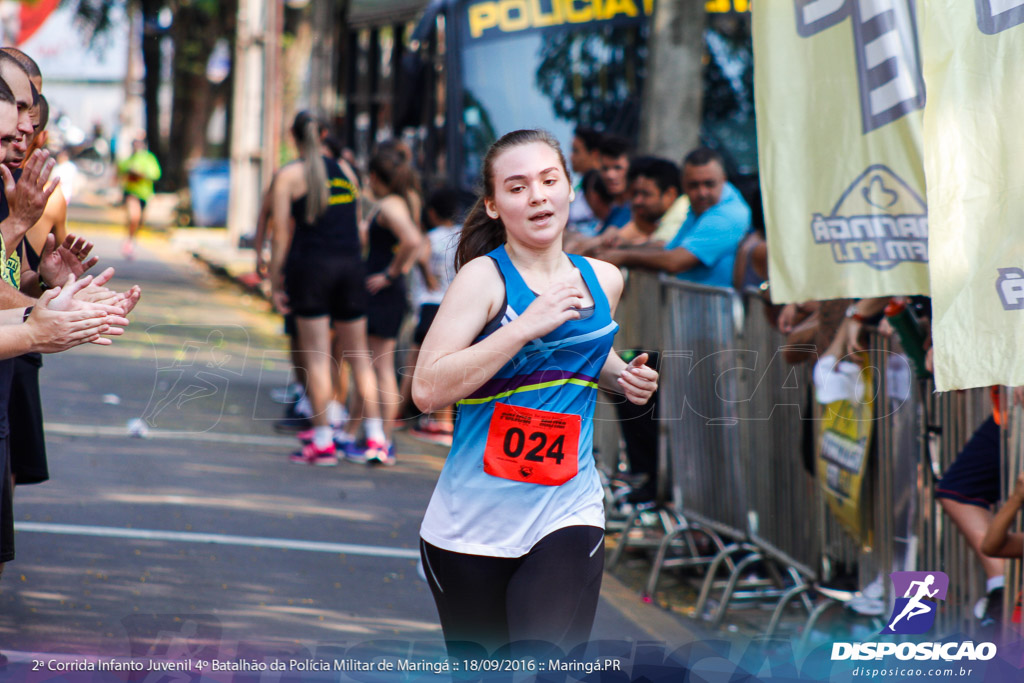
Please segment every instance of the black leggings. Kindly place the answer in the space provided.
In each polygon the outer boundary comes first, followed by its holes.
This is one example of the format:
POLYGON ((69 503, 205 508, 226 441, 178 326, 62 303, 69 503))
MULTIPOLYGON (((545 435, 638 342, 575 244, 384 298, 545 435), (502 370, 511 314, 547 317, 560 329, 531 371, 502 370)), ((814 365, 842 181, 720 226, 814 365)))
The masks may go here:
MULTIPOLYGON (((425 573, 436 603, 449 654, 459 658, 473 653, 472 644, 480 645, 491 653, 509 642, 536 641, 557 646, 565 653, 589 638, 598 602, 604 563, 604 530, 594 526, 572 526, 555 531, 541 539, 526 555, 516 558, 503 558, 456 553, 438 548, 421 539, 420 544, 425 573)), ((539 654, 546 648, 538 643, 518 655, 539 654)))

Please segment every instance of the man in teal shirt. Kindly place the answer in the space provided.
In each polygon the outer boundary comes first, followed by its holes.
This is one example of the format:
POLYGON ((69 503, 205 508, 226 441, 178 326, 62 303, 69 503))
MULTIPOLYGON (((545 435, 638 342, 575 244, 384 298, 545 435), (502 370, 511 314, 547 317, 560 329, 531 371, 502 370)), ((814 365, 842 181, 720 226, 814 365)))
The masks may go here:
POLYGON ((732 184, 727 182, 722 157, 716 152, 706 148, 699 148, 689 153, 683 161, 682 180, 683 190, 691 202, 688 215, 676 235, 663 247, 643 247, 606 250, 598 253, 596 257, 620 266, 646 268, 675 274, 681 279, 701 284, 722 287, 732 287, 732 275, 737 247, 751 227, 751 211, 739 192, 732 184))
POLYGON ((128 236, 122 247, 122 253, 127 260, 133 257, 136 236, 142 224, 143 211, 147 202, 154 193, 153 183, 161 177, 161 168, 155 156, 147 149, 144 135, 140 135, 133 143, 133 153, 118 164, 118 170, 124 190, 124 202, 127 210, 128 226, 128 236))

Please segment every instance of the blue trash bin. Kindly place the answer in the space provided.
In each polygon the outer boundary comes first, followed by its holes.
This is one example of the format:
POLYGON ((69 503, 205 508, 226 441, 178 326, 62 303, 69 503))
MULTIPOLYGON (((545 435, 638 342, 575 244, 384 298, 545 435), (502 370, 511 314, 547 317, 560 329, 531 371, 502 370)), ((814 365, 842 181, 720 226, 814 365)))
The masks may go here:
POLYGON ((223 226, 227 225, 230 183, 230 161, 222 159, 199 159, 189 172, 189 183, 192 211, 192 225, 198 227, 223 226))

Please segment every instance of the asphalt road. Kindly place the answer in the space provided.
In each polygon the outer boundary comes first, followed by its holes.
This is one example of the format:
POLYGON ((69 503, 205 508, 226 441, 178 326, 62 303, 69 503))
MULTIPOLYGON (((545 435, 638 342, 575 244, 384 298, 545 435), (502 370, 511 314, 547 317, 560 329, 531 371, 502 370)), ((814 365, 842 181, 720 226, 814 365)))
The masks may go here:
MULTIPOLYGON (((78 661, 83 657, 188 657, 222 660, 251 656, 319 656, 363 646, 437 654, 443 647, 433 601, 416 568, 417 529, 445 453, 441 448, 400 437, 398 466, 380 469, 346 463, 334 468, 299 467, 286 461, 294 440, 275 434, 271 425, 282 409, 268 399, 269 390, 287 383, 288 366, 277 318, 258 300, 219 280, 159 237, 144 241, 135 261, 121 261, 115 233, 94 233, 102 265, 118 267, 117 288, 139 283, 145 291, 127 335, 110 347, 90 346, 45 359, 42 377, 51 481, 16 489, 17 556, 0 581, 0 649, 11 659, 4 677, 20 681, 36 660, 78 661), (142 420, 150 431, 146 438, 131 435, 129 423, 142 420)), ((606 582, 593 638, 644 641, 679 638, 670 621, 612 580, 606 582)))

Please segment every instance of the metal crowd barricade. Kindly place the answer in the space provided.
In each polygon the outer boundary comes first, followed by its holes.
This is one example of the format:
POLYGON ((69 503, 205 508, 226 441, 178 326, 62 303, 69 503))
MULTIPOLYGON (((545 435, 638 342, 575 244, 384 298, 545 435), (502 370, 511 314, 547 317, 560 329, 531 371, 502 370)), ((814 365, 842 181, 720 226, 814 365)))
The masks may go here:
MULTIPOLYGON (((707 565, 706 577, 695 609, 701 616, 714 588, 724 591, 712 619, 719 624, 731 600, 779 599, 801 578, 777 548, 755 543, 763 529, 774 531, 780 528, 769 518, 778 511, 770 509, 761 528, 757 504, 769 497, 759 476, 772 468, 763 457, 772 440, 779 444, 793 436, 780 429, 774 434, 756 433, 752 428, 755 413, 764 418, 759 426, 773 425, 770 390, 753 406, 752 396, 759 391, 773 354, 766 354, 762 347, 773 344, 770 339, 748 335, 748 326, 761 333, 761 322, 752 323, 741 296, 732 289, 706 287, 664 277, 665 325, 661 384, 663 394, 661 418, 672 468, 673 500, 683 522, 677 532, 664 538, 648 580, 647 593, 654 593, 661 570, 665 567, 707 565), (694 537, 698 532, 711 540, 712 554, 698 552, 694 537), (755 565, 760 565, 766 578, 740 579, 755 565), (719 569, 728 571, 728 580, 719 580, 719 569)), ((783 385, 775 376, 783 370, 778 367, 768 381, 783 385)))
MULTIPOLYGON (((777 600, 777 609, 768 627, 774 632, 785 606, 798 597, 809 612, 814 608, 808 594, 813 582, 821 578, 823 506, 807 450, 814 426, 810 365, 791 366, 784 358, 785 338, 771 323, 772 312, 758 290, 745 292, 743 325, 738 327, 732 351, 734 367, 716 377, 720 397, 726 384, 735 397, 745 500, 745 516, 741 543, 725 549, 709 567, 695 611, 702 615, 716 581, 716 574, 727 552, 740 559, 733 567, 711 619, 717 626, 723 619, 731 601, 740 597, 777 600), (756 563, 767 577, 760 587, 748 581, 749 588, 759 588, 744 595, 735 592, 742 572, 756 563)), ((690 507, 683 501, 684 516, 690 517, 690 507)))
MULTIPOLYGON (((672 472, 678 466, 673 455, 685 439, 699 439, 702 447, 710 447, 714 434, 704 438, 697 429, 680 429, 679 423, 691 411, 676 410, 684 404, 683 396, 688 386, 699 387, 706 383, 696 381, 697 375, 687 380, 694 354, 718 348, 724 334, 731 340, 737 327, 736 314, 743 315, 733 290, 695 287, 655 273, 632 270, 619 309, 620 336, 615 339, 616 349, 633 348, 656 350, 660 356, 660 386, 657 411, 658 437, 658 490, 653 510, 635 509, 626 521, 623 536, 609 559, 609 565, 614 567, 627 549, 657 550, 649 584, 655 583, 657 574, 664 565, 707 564, 711 560, 700 555, 692 538, 693 532, 709 537, 716 550, 724 545, 717 534, 701 526, 698 520, 688 520, 679 514, 681 496, 677 484, 681 478, 672 472), (697 305, 687 301, 676 288, 704 290, 718 305, 712 312, 703 301, 697 305), (664 535, 651 537, 641 515, 654 516, 664 535), (683 546, 687 557, 667 559, 669 548, 674 542, 683 546), (694 327, 681 326, 693 334, 691 338, 682 337, 680 330, 674 330, 691 313, 694 327), (704 342, 697 341, 697 329, 712 336, 704 342), (673 407, 668 414, 665 407, 673 407)), ((730 437, 731 460, 737 465, 729 470, 738 477, 738 447, 734 437, 730 437)), ((706 476, 712 476, 718 469, 709 465, 702 468, 706 476)), ((711 506, 725 497, 707 496, 711 506)), ((715 520, 718 512, 713 509, 705 518, 715 520)), ((701 377, 708 374, 704 371, 698 371, 701 377)))
POLYGON ((736 368, 736 341, 743 327, 744 314, 740 297, 734 290, 701 286, 666 278, 663 315, 665 328, 661 378, 662 406, 659 417, 667 437, 673 476, 673 498, 686 518, 729 538, 741 539, 746 536, 748 494, 742 456, 743 442, 739 418, 738 387, 729 374, 736 368))
MULTIPOLYGON (((862 523, 871 531, 869 546, 860 547, 833 517, 822 496, 821 513, 817 518, 821 536, 821 558, 823 573, 814 588, 823 599, 811 612, 804 627, 804 644, 818 620, 829 608, 838 607, 860 596, 860 591, 836 590, 828 587, 828 566, 838 564, 855 567, 861 588, 874 584, 880 592, 878 621, 879 629, 892 604, 889 572, 915 569, 920 548, 916 527, 920 505, 920 466, 922 461, 924 420, 922 400, 928 389, 915 381, 908 360, 899 353, 898 345, 887 337, 872 333, 868 335, 868 358, 873 384, 870 389, 874 404, 871 442, 861 492, 862 523)), ((819 418, 815 424, 815 455, 820 449, 821 422, 819 418)), ((773 618, 774 627, 785 605, 780 603, 773 618)))
MULTIPOLYGON (((711 621, 721 623, 731 601, 741 599, 778 600, 768 633, 775 630, 788 604, 799 597, 810 614, 803 632, 808 635, 823 612, 855 594, 827 589, 834 566, 857 567, 860 586, 882 585, 884 619, 894 599, 889 573, 901 570, 942 570, 950 576, 949 590, 934 627, 946 633, 973 629, 972 607, 983 592, 984 578, 977 558, 934 497, 935 484, 977 427, 992 413, 986 390, 934 394, 931 382, 916 380, 896 341, 878 334, 869 335, 869 363, 875 370, 873 444, 864 482, 865 524, 873 531, 869 547, 860 548, 831 516, 816 480, 802 456, 810 423, 816 450, 821 427, 811 403, 811 365, 791 366, 780 355, 785 339, 768 321, 765 302, 759 295, 697 285, 634 270, 630 275, 617 315, 621 328, 615 347, 660 350, 659 449, 669 493, 660 497, 657 512, 665 533, 658 540, 628 538, 637 515, 630 518, 610 563, 613 567, 626 548, 657 549, 646 589, 652 595, 664 568, 705 566, 705 580, 694 612, 702 616, 714 590, 723 591, 711 621), (740 577, 757 563, 768 578, 741 582, 740 577), (828 598, 814 606, 811 595, 828 598)), ((1024 415, 1003 434, 1004 491, 1010 492, 1024 457, 1024 415)), ((613 411, 603 406, 609 419, 598 428, 602 453, 618 455, 620 447, 613 411)), ((1011 614, 1020 579, 1018 561, 1007 571, 1006 614, 1011 614)))
MULTIPOLYGON (((873 531, 871 542, 857 557, 860 586, 876 582, 882 589, 882 618, 886 617, 895 599, 889 575, 892 571, 941 570, 949 576, 949 592, 938 613, 934 628, 943 633, 973 630, 972 607, 983 592, 984 579, 978 559, 934 496, 935 484, 956 457, 965 442, 991 412, 985 389, 935 394, 932 381, 916 379, 897 341, 875 333, 868 336, 869 364, 875 370, 873 445, 864 487, 865 522, 873 531)), ((823 558, 851 543, 843 530, 828 519, 827 509, 822 521, 823 558)), ((804 628, 805 639, 813 629, 816 621, 828 608, 845 602, 832 591, 818 591, 830 600, 820 603, 812 612, 804 628)))
POLYGON ((870 335, 871 364, 879 370, 875 433, 875 488, 872 503, 875 536, 872 554, 862 559, 861 577, 869 577, 872 572, 884 585, 887 606, 897 597, 892 595, 888 573, 903 570, 941 570, 949 576, 949 589, 936 617, 934 628, 947 633, 973 630, 973 606, 984 593, 984 575, 977 556, 935 497, 935 486, 977 428, 993 413, 987 389, 935 393, 933 381, 915 378, 897 340, 874 334, 870 335))
POLYGON ((741 338, 746 369, 738 375, 742 389, 741 416, 748 471, 750 497, 748 519, 750 541, 806 576, 818 576, 821 553, 821 539, 819 519, 819 497, 812 464, 804 459, 808 433, 814 424, 811 368, 809 364, 790 365, 783 356, 785 337, 770 323, 768 305, 758 292, 747 292, 745 296, 747 315, 741 338))

